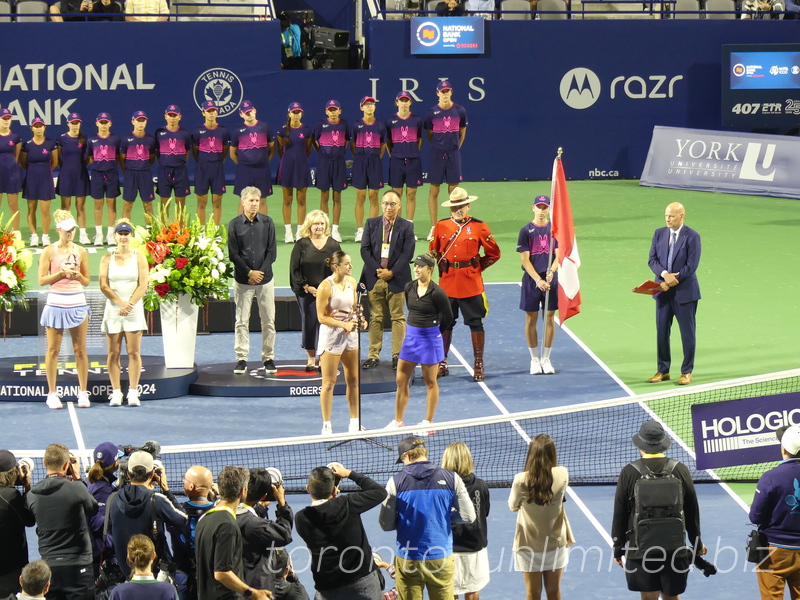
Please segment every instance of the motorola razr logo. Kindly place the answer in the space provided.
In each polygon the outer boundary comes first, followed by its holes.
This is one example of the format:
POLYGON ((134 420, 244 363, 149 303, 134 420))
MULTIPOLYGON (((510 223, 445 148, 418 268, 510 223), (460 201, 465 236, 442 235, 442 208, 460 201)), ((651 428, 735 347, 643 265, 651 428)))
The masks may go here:
POLYGON ((599 98, 601 91, 601 84, 597 75, 589 69, 580 67, 569 70, 563 77, 560 84, 560 92, 562 100, 570 107, 578 110, 585 109, 593 105, 599 98))

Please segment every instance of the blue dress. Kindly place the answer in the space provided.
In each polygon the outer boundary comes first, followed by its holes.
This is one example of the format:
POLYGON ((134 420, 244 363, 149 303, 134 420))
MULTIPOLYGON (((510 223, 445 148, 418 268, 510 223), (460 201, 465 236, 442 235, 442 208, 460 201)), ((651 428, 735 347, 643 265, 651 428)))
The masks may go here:
MULTIPOLYGON (((312 131, 308 126, 304 125, 297 128, 290 128, 289 140, 291 144, 284 149, 279 168, 277 182, 283 187, 299 189, 311 186, 310 164, 306 151, 306 141, 312 137, 312 131)), ((283 127, 278 134, 278 138, 285 138, 285 130, 283 127)))
POLYGON ((56 142, 46 137, 41 145, 37 144, 31 139, 23 143, 22 152, 26 152, 28 164, 23 186, 23 198, 27 200, 42 200, 47 201, 55 199, 55 191, 51 166, 52 153, 56 148, 56 142))
POLYGON ((56 185, 56 193, 60 196, 86 197, 89 192, 89 179, 87 169, 85 165, 86 153, 86 139, 82 134, 75 138, 71 137, 67 132, 57 138, 57 145, 59 149, 61 160, 61 166, 56 185))
POLYGON ((22 180, 18 163, 15 157, 16 147, 21 141, 20 135, 10 132, 5 136, 0 136, 0 194, 18 194, 22 187, 21 182, 22 180))

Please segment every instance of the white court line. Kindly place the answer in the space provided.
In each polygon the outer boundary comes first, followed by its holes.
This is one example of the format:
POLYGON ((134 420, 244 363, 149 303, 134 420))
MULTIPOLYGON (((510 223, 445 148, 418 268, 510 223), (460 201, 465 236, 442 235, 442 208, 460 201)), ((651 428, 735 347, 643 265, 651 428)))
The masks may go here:
POLYGON ((89 455, 87 451, 75 408, 75 404, 72 402, 67 402, 67 408, 78 448, 78 455, 84 463, 84 472, 88 471, 91 466, 89 459, 90 459, 89 455))

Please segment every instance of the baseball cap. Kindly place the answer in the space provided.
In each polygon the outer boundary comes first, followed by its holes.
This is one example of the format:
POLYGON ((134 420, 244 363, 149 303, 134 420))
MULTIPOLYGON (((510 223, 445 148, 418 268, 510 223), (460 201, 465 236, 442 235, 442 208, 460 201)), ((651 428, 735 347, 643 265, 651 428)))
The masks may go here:
POLYGON ((105 466, 110 466, 119 459, 120 448, 111 442, 103 442, 96 447, 93 454, 94 461, 100 460, 105 466))
POLYGON ((149 473, 154 470, 154 461, 153 457, 150 453, 142 451, 136 451, 131 454, 128 463, 128 470, 131 471, 138 466, 144 467, 145 471, 149 473))
POLYGON ((783 448, 790 454, 795 455, 800 453, 800 426, 795 425, 787 428, 781 428, 776 433, 783 448))
POLYGON ((396 101, 402 98, 407 98, 412 101, 412 97, 411 95, 408 91, 402 90, 404 91, 399 92, 396 97, 396 101))
POLYGON ((0 108, 0 118, 10 117, 14 117, 13 116, 10 110, 6 108, 2 108, 1 110, 0 108))
POLYGON ((304 111, 301 104, 298 102, 291 102, 288 107, 288 112, 300 111, 304 111))
POLYGON ((671 440, 666 434, 661 424, 657 421, 651 420, 643 423, 640 428, 639 432, 632 437, 632 444, 647 454, 654 454, 662 452, 668 449, 671 445, 671 440))
POLYGON ((4 450, 0 450, 0 472, 6 472, 11 470, 17 466, 17 461, 13 453, 8 450, 2 449, 4 450))
POLYGON ((146 119, 148 118, 145 112, 140 110, 139 111, 135 111, 132 116, 132 120, 135 120, 141 118, 146 119))
POLYGON ((31 126, 37 124, 45 124, 44 120, 40 117, 36 117, 32 120, 31 125, 31 126))
POLYGON ((181 115, 181 110, 179 106, 177 105, 171 104, 167 106, 165 110, 165 114, 170 114, 181 115))
POLYGON ((360 102, 360 106, 363 106, 365 103, 370 102, 375 103, 377 102, 375 98, 371 96, 366 96, 362 98, 360 102))
POLYGON ((68 115, 67 122, 69 123, 77 121, 78 122, 82 122, 82 119, 79 113, 73 112, 68 115))
POLYGON ((206 101, 201 104, 201 110, 205 111, 210 110, 218 110, 218 108, 215 102, 211 101, 206 101))
POLYGON ((436 87, 436 91, 444 91, 442 90, 448 89, 452 90, 452 86, 448 80, 443 80, 445 81, 439 81, 439 82, 436 87))
POLYGON ((412 262, 412 264, 422 266, 426 266, 432 268, 435 266, 435 262, 431 256, 427 254, 421 254, 415 258, 412 262))
POLYGON ((130 224, 123 222, 118 224, 115 228, 115 232, 118 233, 125 231, 132 233, 132 228, 130 224))
POLYGON ((534 198, 533 205, 544 205, 549 207, 551 204, 550 198, 548 196, 544 195, 540 195, 534 198))
POLYGON ((341 106, 338 100, 334 99, 330 99, 326 104, 325 107, 326 111, 329 108, 334 108, 341 109, 341 106))
POLYGON ((250 111, 255 109, 255 107, 252 102, 253 101, 248 100, 244 100, 240 106, 240 111, 245 114, 250 111))
POLYGON ((396 464, 402 463, 402 455, 415 448, 424 448, 424 440, 421 439, 415 436, 409 436, 400 441, 397 448, 398 450, 398 459, 396 460, 396 464))
POLYGON ((111 121, 111 117, 109 113, 105 112, 102 112, 98 114, 96 118, 96 122, 103 121, 101 120, 111 121))

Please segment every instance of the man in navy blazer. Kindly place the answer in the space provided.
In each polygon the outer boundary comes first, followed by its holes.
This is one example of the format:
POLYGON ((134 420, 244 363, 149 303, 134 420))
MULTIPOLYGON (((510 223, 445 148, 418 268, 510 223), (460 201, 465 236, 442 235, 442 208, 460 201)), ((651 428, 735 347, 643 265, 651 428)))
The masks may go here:
POLYGON ((411 280, 410 264, 415 255, 415 241, 413 223, 400 217, 401 199, 395 191, 387 191, 382 198, 383 216, 370 218, 366 222, 361 244, 361 254, 364 264, 361 280, 367 287, 370 314, 368 359, 362 364, 365 369, 377 367, 382 346, 384 315, 388 309, 392 324, 392 366, 396 369, 398 357, 405 335, 404 288, 411 280))
POLYGON ((660 283, 662 291, 655 295, 656 311, 658 372, 647 381, 654 383, 670 380, 670 333, 673 317, 677 319, 680 330, 684 356, 678 385, 691 384, 696 340, 695 335, 696 325, 695 320, 698 301, 701 297, 696 274, 701 254, 701 241, 698 233, 684 224, 685 212, 684 206, 677 202, 667 205, 665 213, 666 227, 657 229, 653 237, 648 264, 656 276, 655 281, 660 283))

